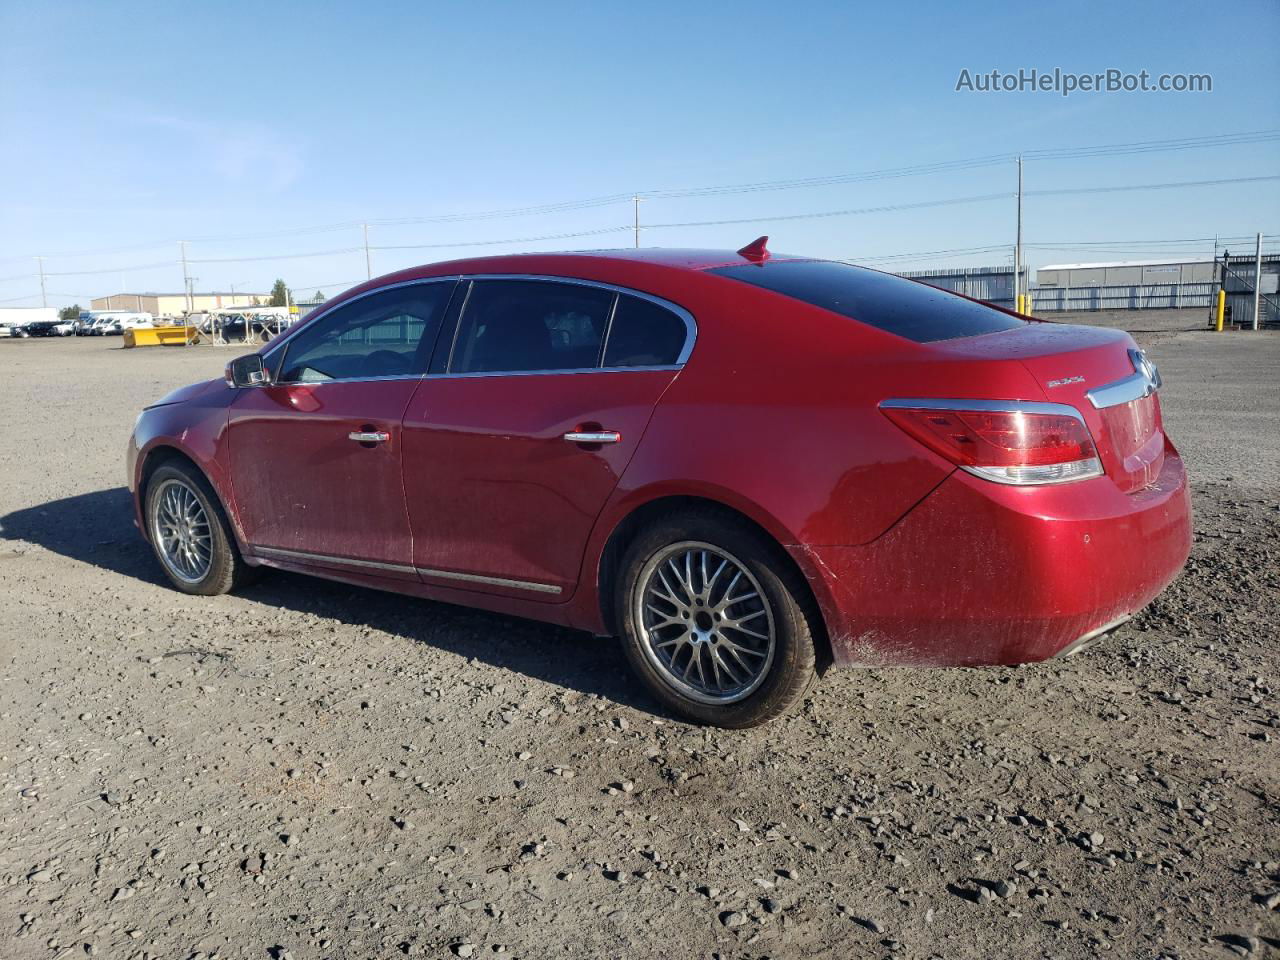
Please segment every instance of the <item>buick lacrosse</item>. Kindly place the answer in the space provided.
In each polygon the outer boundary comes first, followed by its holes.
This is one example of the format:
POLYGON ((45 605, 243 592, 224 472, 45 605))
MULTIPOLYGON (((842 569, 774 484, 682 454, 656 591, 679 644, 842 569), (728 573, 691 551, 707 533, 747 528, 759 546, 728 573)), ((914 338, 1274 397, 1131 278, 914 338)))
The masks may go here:
POLYGON ((367 282, 333 299, 256 353, 232 360, 224 377, 180 389, 141 412, 127 451, 137 524, 177 589, 210 596, 234 589, 254 567, 273 567, 617 636, 634 673, 667 708, 698 722, 741 728, 763 722, 792 707, 827 666, 1010 665, 1068 654, 1132 616, 1176 577, 1191 547, 1191 515, 1184 463, 1162 428, 1158 372, 1125 332, 1039 321, 906 279, 837 262, 770 254, 762 238, 740 251, 638 250, 491 257, 417 267, 367 282))

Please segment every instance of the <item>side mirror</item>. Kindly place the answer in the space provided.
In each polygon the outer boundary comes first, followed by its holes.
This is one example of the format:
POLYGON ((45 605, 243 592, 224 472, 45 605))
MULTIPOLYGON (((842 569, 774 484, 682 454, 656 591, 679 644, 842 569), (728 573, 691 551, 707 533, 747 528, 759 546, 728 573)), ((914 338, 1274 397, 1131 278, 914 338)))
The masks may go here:
POLYGON ((266 385, 269 379, 262 358, 259 354, 251 354, 233 359, 227 365, 225 371, 225 379, 228 385, 234 388, 260 386, 266 385))

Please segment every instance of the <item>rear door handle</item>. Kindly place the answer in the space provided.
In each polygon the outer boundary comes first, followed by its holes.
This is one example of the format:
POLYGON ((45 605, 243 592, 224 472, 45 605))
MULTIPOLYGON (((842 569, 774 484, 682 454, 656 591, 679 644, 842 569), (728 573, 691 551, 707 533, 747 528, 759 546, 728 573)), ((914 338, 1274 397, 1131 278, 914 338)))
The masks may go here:
POLYGON ((348 434, 348 439, 360 443, 380 443, 388 441, 390 437, 389 433, 378 431, 354 431, 348 434))
POLYGON ((597 431, 569 432, 563 435, 563 439, 572 443, 591 444, 607 444, 616 443, 621 440, 621 435, 618 431, 600 430, 597 431))

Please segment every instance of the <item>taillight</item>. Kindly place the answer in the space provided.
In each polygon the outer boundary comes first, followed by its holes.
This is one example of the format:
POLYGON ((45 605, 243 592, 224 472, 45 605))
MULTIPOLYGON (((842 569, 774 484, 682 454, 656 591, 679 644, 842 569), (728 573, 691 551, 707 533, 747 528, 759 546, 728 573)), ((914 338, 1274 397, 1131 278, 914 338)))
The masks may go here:
POLYGON ((918 441, 973 475, 997 482, 1020 485, 1050 484, 1101 476, 1103 471, 1094 442, 1080 414, 1070 406, 1052 403, 914 399, 884 401, 880 406, 886 416, 918 441))

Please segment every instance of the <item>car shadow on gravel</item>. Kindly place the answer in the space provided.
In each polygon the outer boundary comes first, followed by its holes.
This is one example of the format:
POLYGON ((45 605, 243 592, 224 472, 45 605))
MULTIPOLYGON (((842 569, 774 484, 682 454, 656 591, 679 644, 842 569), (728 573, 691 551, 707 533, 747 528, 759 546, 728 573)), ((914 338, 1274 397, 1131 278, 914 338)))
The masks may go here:
MULTIPOLYGON (((279 571, 270 571, 260 580, 237 592, 238 596, 267 607, 334 620, 348 626, 378 630, 644 711, 663 716, 670 716, 631 679, 617 641, 596 639, 585 633, 526 620, 279 571)), ((133 525, 133 508, 129 492, 122 487, 60 499, 0 516, 0 555, 20 540, 112 573, 170 589, 150 549, 133 525)), ((286 621, 268 630, 269 635, 293 629, 286 621)), ((190 598, 195 602, 219 603, 218 598, 190 598)))

